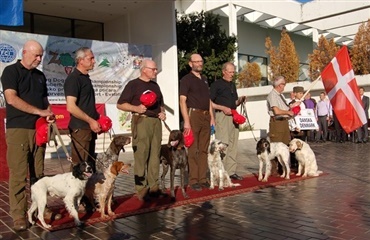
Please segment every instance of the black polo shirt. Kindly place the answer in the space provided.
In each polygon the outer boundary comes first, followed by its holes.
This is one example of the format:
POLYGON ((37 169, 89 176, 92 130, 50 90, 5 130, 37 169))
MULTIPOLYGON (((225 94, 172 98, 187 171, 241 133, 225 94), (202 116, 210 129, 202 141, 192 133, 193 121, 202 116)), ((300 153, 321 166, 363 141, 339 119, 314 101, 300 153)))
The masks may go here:
POLYGON ((228 107, 232 109, 236 109, 236 102, 238 98, 236 87, 234 82, 230 82, 223 79, 219 79, 217 80, 211 84, 210 90, 211 94, 211 100, 216 104, 228 107))
POLYGON ((210 103, 210 93, 208 84, 207 80, 205 76, 201 76, 201 80, 191 72, 190 73, 184 76, 180 81, 180 86, 179 95, 181 96, 182 95, 187 97, 186 103, 188 108, 194 108, 208 111, 210 107, 209 105, 210 103))
MULTIPOLYGON (((3 71, 1 78, 2 87, 4 92, 8 89, 12 89, 16 91, 19 98, 31 105, 40 109, 46 109, 47 107, 44 100, 47 96, 47 91, 46 78, 44 74, 38 69, 34 69, 30 70, 25 68, 20 62, 20 60, 13 64, 6 67, 3 71)), ((6 128, 16 128, 35 129, 35 124, 39 116, 37 115, 27 113, 20 110, 6 103, 6 128)))
POLYGON ((140 97, 145 91, 149 90, 154 92, 157 96, 157 100, 155 104, 147 108, 146 112, 143 114, 149 117, 153 117, 157 118, 159 113, 161 112, 161 109, 164 105, 163 95, 162 94, 159 85, 155 81, 151 81, 147 82, 138 78, 128 82, 121 94, 119 100, 118 98, 117 104, 128 103, 132 105, 137 106, 141 104, 140 97))
MULTIPOLYGON (((65 96, 72 96, 77 98, 76 105, 85 113, 90 117, 96 120, 99 118, 99 114, 96 109, 95 94, 91 80, 88 74, 84 74, 80 72, 76 67, 73 72, 67 77, 64 84, 64 88, 65 96)), ((88 123, 82 120, 75 117, 71 114, 71 118, 69 124, 69 129, 91 129, 88 123)))

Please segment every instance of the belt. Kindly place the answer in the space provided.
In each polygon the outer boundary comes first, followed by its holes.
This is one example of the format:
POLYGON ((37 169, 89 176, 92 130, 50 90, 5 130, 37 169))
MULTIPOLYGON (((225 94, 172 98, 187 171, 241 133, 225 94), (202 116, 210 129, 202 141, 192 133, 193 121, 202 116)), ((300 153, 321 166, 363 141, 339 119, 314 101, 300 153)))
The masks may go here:
POLYGON ((205 115, 209 115, 209 111, 207 110, 198 109, 194 108, 190 108, 190 110, 195 112, 199 112, 205 115))
POLYGON ((327 115, 323 115, 321 116, 317 116, 320 117, 327 117, 327 115))
POLYGON ((271 116, 271 119, 275 121, 283 121, 291 119, 288 117, 277 117, 271 116))

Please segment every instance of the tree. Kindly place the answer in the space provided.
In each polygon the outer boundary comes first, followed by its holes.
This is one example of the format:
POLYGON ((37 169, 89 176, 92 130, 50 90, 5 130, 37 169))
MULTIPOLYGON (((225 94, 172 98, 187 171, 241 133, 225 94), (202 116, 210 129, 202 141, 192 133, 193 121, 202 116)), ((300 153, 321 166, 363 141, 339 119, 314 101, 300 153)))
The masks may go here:
POLYGON ((191 54, 198 53, 203 57, 204 61, 203 73, 211 84, 215 79, 223 77, 221 69, 223 63, 234 60, 234 54, 236 51, 236 36, 227 36, 225 30, 221 29, 220 18, 219 16, 212 13, 201 11, 203 12, 183 15, 178 18, 176 23, 177 31, 178 61, 178 70, 180 79, 189 72, 188 60, 191 54))
POLYGON ((339 49, 339 47, 335 44, 334 39, 332 39, 328 41, 327 40, 322 34, 319 39, 317 47, 313 50, 313 54, 309 54, 308 58, 310 62, 309 65, 309 74, 311 78, 311 80, 315 80, 320 76, 321 72, 327 65, 335 56, 339 49))
POLYGON ((363 23, 360 26, 355 36, 351 53, 351 60, 355 74, 361 75, 368 74, 370 73, 370 18, 367 22, 367 24, 363 23))
POLYGON ((284 76, 286 82, 293 82, 297 81, 299 73, 299 58, 294 45, 285 29, 283 29, 281 33, 281 38, 279 44, 279 48, 273 47, 270 37, 267 37, 265 42, 266 52, 270 58, 270 62, 269 66, 270 70, 269 72, 270 80, 278 76, 284 76))
POLYGON ((249 62, 244 65, 242 70, 239 74, 238 77, 239 83, 239 87, 242 88, 249 87, 258 86, 260 82, 262 76, 260 68, 260 66, 255 62, 251 63, 249 62))

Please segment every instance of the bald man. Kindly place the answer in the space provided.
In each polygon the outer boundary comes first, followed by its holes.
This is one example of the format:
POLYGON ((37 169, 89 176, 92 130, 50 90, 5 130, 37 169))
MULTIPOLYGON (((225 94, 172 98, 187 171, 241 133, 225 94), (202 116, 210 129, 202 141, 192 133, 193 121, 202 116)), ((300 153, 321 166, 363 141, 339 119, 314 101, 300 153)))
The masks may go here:
POLYGON ((139 77, 127 83, 117 103, 117 109, 124 111, 131 112, 133 116, 131 124, 132 138, 132 145, 134 153, 134 161, 135 159, 134 169, 135 187, 137 192, 136 196, 141 201, 149 201, 153 198, 168 196, 159 190, 159 176, 160 152, 162 137, 162 128, 161 121, 166 119, 163 97, 159 85, 153 80, 157 77, 158 70, 155 62, 151 60, 144 60, 141 64, 139 77), (154 92, 157 97, 153 106, 145 106, 140 100, 141 95, 148 90, 154 92))
MULTIPOLYGON (((43 54, 43 48, 37 41, 31 40, 24 44, 22 52, 22 59, 4 69, 1 79, 6 102, 6 114, 7 118, 6 125, 7 159, 9 170, 9 194, 10 214, 14 222, 13 230, 20 231, 25 230, 28 226, 28 222, 25 217, 27 206, 26 187, 28 168, 30 171, 30 179, 31 185, 43 176, 44 166, 44 160, 46 144, 40 147, 35 144, 35 125, 38 118, 45 117, 50 121, 54 116, 47 98, 47 91, 46 78, 44 74, 36 68, 41 62, 43 54)), ((53 216, 49 209, 45 211, 45 217, 50 218, 53 216)), ((60 218, 59 214, 54 218, 60 218)))

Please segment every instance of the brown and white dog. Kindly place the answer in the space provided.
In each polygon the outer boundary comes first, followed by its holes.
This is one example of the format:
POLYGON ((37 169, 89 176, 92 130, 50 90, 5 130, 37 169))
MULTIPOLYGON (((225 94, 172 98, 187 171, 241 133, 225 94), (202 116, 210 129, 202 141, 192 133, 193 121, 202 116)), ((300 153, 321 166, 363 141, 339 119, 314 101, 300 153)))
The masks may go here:
POLYGON ((208 159, 208 165, 210 172, 210 189, 214 189, 215 188, 213 187, 218 185, 220 191, 224 189, 224 187, 233 187, 240 186, 240 184, 238 183, 232 183, 232 182, 227 171, 224 169, 224 165, 223 165, 221 156, 228 146, 227 144, 222 142, 222 141, 215 139, 213 140, 212 140, 209 146, 208 159))
POLYGON ((304 177, 311 176, 318 176, 323 172, 318 170, 318 168, 315 155, 313 151, 309 145, 305 142, 299 139, 295 138, 289 143, 289 151, 296 154, 295 155, 295 156, 298 162, 298 173, 295 175, 304 177))
POLYGON ((269 177, 271 174, 271 161, 276 158, 277 158, 280 164, 282 165, 283 173, 281 177, 286 179, 290 179, 290 155, 289 150, 287 145, 281 142, 270 142, 265 138, 261 138, 258 142, 256 146, 257 154, 259 161, 259 171, 258 180, 260 181, 267 182, 269 177), (265 164, 265 174, 263 178, 263 167, 265 164))
POLYGON ((116 161, 118 161, 119 154, 121 150, 125 152, 124 146, 127 145, 131 143, 131 138, 127 136, 121 135, 117 136, 115 136, 111 142, 108 149, 103 153, 98 153, 96 157, 96 168, 97 172, 102 172, 103 174, 105 170, 106 170, 109 165, 116 161))
POLYGON ((187 157, 187 153, 184 144, 184 138, 182 132, 179 130, 172 130, 170 133, 168 143, 161 145, 161 152, 160 157, 163 169, 161 177, 161 187, 164 191, 165 187, 165 177, 168 171, 168 168, 170 168, 170 187, 171 197, 174 201, 175 197, 174 186, 174 181, 175 173, 176 169, 180 169, 180 177, 181 185, 180 185, 183 197, 188 199, 188 196, 185 191, 184 185, 185 177, 185 173, 187 166, 188 162, 187 157))
POLYGON ((85 195, 93 206, 95 205, 95 201, 99 203, 99 208, 97 209, 101 214, 101 219, 108 218, 114 215, 114 213, 111 208, 112 202, 113 193, 116 179, 119 173, 123 173, 127 174, 129 173, 128 169, 132 166, 119 161, 114 161, 103 173, 99 172, 94 173, 89 179, 86 185, 85 195), (105 214, 105 210, 106 206, 107 208, 108 215, 105 214))

